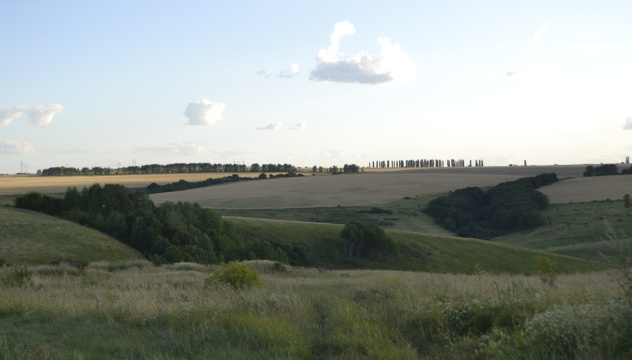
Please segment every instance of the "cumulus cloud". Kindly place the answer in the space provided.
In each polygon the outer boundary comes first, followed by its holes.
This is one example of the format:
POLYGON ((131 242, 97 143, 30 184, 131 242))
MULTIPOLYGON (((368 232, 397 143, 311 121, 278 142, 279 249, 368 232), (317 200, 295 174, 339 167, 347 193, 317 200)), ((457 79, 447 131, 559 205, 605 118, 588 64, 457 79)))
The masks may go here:
POLYGON ((306 128, 306 126, 304 122, 299 122, 297 123, 291 127, 289 128, 292 130, 305 130, 306 128))
POLYGON ((277 130, 281 128, 282 128, 283 124, 280 122, 273 122, 263 127, 258 127, 257 130, 277 130))
POLYGON ((624 130, 632 130, 632 117, 628 117, 626 122, 623 127, 624 130))
POLYGON ((61 112, 65 110, 65 108, 58 104, 49 104, 47 105, 41 105, 28 107, 23 111, 28 115, 30 124, 36 126, 44 126, 49 124, 53 121, 56 114, 61 112))
POLYGON ((189 119, 187 125, 213 125, 218 121, 222 120, 222 114, 226 106, 222 103, 213 103, 206 99, 201 99, 203 100, 190 102, 183 114, 189 119))
POLYGON ((548 25, 546 22, 542 27, 537 30, 534 35, 530 39, 526 39, 525 42, 530 44, 534 48, 539 48, 542 41, 542 37, 544 33, 547 29, 548 25))
POLYGON ((16 105, 12 107, 0 108, 0 126, 4 126, 8 125, 15 119, 21 117, 23 113, 26 106, 20 105, 16 105))
POLYGON ((0 154, 26 154, 33 153, 36 151, 29 142, 23 142, 7 140, 0 144, 0 154))
POLYGON ((193 156, 200 155, 208 153, 208 150, 204 147, 196 143, 192 142, 177 142, 175 143, 169 143, 162 145, 139 148, 139 150, 144 151, 148 151, 154 156, 193 156))
POLYGON ((289 78, 293 77, 299 73, 299 68, 298 64, 291 64, 288 70, 280 72, 277 76, 277 77, 284 78, 289 78))
POLYGON ((345 56, 340 50, 340 44, 343 37, 354 35, 356 31, 355 26, 347 21, 343 21, 336 24, 330 37, 331 45, 326 49, 321 49, 316 56, 317 65, 310 75, 310 80, 328 82, 339 82, 373 84, 379 84, 392 82, 409 81, 415 78, 416 72, 414 62, 401 50, 401 46, 397 43, 392 44, 390 38, 384 37, 377 38, 377 42, 380 52, 377 56, 362 52, 350 57, 345 56))
POLYGON ((262 69, 257 71, 256 70, 256 74, 264 78, 268 78, 272 72, 271 69, 262 69))
POLYGON ((15 119, 20 117, 24 114, 27 114, 30 124, 34 126, 44 126, 49 124, 54 121, 54 116, 59 113, 65 110, 65 108, 58 104, 49 104, 47 105, 28 106, 22 105, 17 105, 6 108, 0 108, 0 126, 5 126, 10 124, 15 119))

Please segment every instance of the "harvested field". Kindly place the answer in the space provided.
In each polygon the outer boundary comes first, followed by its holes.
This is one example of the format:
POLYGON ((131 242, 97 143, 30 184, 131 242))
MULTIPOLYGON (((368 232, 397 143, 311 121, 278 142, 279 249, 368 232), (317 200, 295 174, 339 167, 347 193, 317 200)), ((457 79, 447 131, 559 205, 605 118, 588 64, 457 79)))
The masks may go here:
POLYGON ((310 176, 299 178, 287 178, 232 184, 168 193, 155 194, 150 197, 157 203, 168 201, 181 201, 198 202, 204 207, 219 209, 236 209, 293 208, 374 205, 410 196, 445 192, 471 186, 492 186, 501 182, 548 172, 556 172, 560 178, 566 177, 581 176, 585 165, 571 166, 490 167, 478 168, 447 168, 412 169, 404 171, 384 171, 334 176, 310 176))
POLYGON ((555 203, 560 204, 572 202, 581 202, 600 201, 608 199, 613 200, 622 199, 625 194, 632 194, 632 176, 624 175, 616 176, 581 177, 567 180, 540 189, 540 191, 548 196, 551 203, 555 203))
MULTIPOLYGON (((192 182, 205 180, 209 178, 219 178, 233 175, 233 173, 192 173, 190 174, 149 174, 127 175, 77 176, 48 176, 26 175, 4 175, 0 176, 0 195, 24 194, 30 191, 37 191, 43 193, 60 193, 65 192, 68 187, 76 186, 79 189, 90 186, 96 183, 102 184, 121 184, 129 188, 134 188, 145 187, 154 182, 161 185, 178 181, 182 179, 192 182)), ((260 175, 260 171, 256 173, 237 173, 241 177, 256 177, 260 175)))

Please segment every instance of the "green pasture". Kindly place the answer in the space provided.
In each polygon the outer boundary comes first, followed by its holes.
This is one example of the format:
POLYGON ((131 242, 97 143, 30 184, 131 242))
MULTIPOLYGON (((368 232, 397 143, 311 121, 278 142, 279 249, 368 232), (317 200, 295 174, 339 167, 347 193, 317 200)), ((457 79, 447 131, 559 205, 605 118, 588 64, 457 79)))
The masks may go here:
POLYGON ((35 212, 0 205, 0 259, 7 263, 18 264, 46 264, 58 262, 92 261, 107 261, 141 259, 142 255, 126 245, 104 234, 78 224, 35 212))

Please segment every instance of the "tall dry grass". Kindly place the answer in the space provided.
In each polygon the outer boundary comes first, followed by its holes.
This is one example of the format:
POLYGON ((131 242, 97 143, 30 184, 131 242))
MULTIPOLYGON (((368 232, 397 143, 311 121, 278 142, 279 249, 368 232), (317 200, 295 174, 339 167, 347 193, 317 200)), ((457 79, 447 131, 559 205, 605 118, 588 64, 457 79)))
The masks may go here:
MULTIPOLYGON (((616 358, 630 350, 622 335, 630 332, 630 311, 620 299, 625 295, 609 273, 602 272, 559 276, 553 286, 546 285, 536 276, 510 275, 491 275, 481 271, 474 275, 457 275, 386 271, 328 271, 274 266, 271 261, 251 262, 251 268, 259 272, 264 286, 247 290, 237 290, 229 286, 204 287, 204 281, 214 268, 193 264, 178 264, 167 267, 155 267, 143 262, 91 264, 84 272, 65 265, 33 267, 31 284, 26 287, 3 286, 0 301, 0 352, 4 344, 37 359, 37 349, 45 349, 47 358, 252 358, 340 358, 408 359, 419 358, 616 358), (33 338, 34 333, 49 334, 39 338, 33 338)), ((0 359, 12 358, 9 350, 0 359)), ((4 267, 0 273, 12 271, 4 267)))

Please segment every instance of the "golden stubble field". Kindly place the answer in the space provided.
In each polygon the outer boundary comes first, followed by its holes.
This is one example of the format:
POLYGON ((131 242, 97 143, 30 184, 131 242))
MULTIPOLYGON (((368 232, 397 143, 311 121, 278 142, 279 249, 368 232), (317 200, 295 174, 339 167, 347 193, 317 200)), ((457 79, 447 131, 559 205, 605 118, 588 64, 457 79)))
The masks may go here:
MULTIPOLYGON (((150 197, 157 203, 168 201, 182 201, 197 202, 205 207, 223 209, 286 208, 373 205, 411 196, 444 192, 470 186, 489 186, 527 176, 533 176, 545 172, 554 172, 561 178, 571 178, 540 190, 550 197, 551 203, 582 202, 609 199, 621 199, 625 193, 632 193, 632 176, 581 177, 586 165, 567 166, 489 167, 477 168, 436 168, 395 170, 368 170, 364 173, 332 176, 328 175, 311 176, 308 172, 305 177, 272 179, 263 181, 244 182, 170 193, 155 194, 150 197)), ((69 185, 81 188, 97 183, 116 183, 131 188, 145 187, 151 183, 166 184, 184 179, 188 181, 196 181, 233 175, 230 173, 204 173, 196 174, 119 175, 101 176, 47 177, 28 175, 0 176, 0 195, 22 194, 32 190, 47 193, 63 193, 69 185)), ((260 173, 239 173, 241 177, 256 177, 260 173)))
POLYGON ((632 175, 621 175, 617 176, 581 177, 566 180, 540 189, 540 191, 548 196, 550 203, 555 203, 560 204, 572 202, 581 202, 600 201, 608 199, 613 200, 621 200, 626 193, 632 195, 632 175))
MULTIPOLYGON (((191 174, 150 174, 128 175, 108 175, 86 176, 53 176, 19 175, 4 175, 0 176, 0 195, 23 194, 30 191, 37 191, 43 193, 60 193, 65 192, 68 187, 76 186, 79 189, 98 183, 102 185, 107 184, 121 184, 129 188, 134 188, 145 187, 154 182, 161 185, 178 181, 182 179, 192 182, 205 180, 209 178, 219 178, 232 175, 234 173, 195 173, 191 174)), ((261 173, 239 173, 239 177, 257 177, 261 173)))
POLYGON ((333 176, 309 176, 298 178, 285 178, 244 183, 231 184, 170 193, 155 194, 150 197, 157 203, 168 201, 181 201, 198 202, 204 207, 219 209, 242 209, 324 207, 374 205, 410 196, 445 192, 471 186, 489 186, 527 176, 532 176, 547 172, 556 172, 560 178, 581 176, 585 166, 572 166, 493 167, 478 168, 426 169, 411 169, 403 171, 373 171, 364 173, 333 176))

